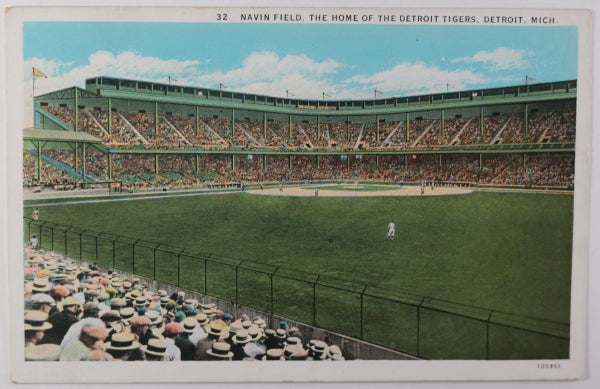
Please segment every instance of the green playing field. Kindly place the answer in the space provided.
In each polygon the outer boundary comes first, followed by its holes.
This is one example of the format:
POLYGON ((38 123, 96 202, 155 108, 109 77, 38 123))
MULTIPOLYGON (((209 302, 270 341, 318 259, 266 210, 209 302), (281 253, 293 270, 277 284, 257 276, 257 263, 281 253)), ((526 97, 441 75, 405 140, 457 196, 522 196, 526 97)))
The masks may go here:
MULTIPOLYGON (((226 257, 238 258, 272 267, 320 274, 324 277, 353 281, 368 288, 384 289, 393 293, 421 296, 569 325, 570 307, 571 253, 573 213, 573 195, 566 194, 473 192, 467 195, 419 197, 349 197, 345 198, 256 196, 248 193, 240 193, 70 204, 39 204, 41 220, 153 242, 226 257), (391 219, 396 223, 396 240, 385 241, 387 225, 391 219)), ((334 321, 321 316, 320 325, 344 332, 334 321)), ((265 294, 256 286, 241 299, 252 307, 252 294, 265 294)), ((297 313, 297 320, 306 319, 306 313, 297 313)), ((29 204, 24 211, 28 217, 32 209, 29 204)), ((293 317, 294 309, 281 312, 293 317)), ((195 277, 190 272, 181 277, 195 277)), ((264 308, 264 304, 257 302, 258 308, 264 308)), ((110 263, 106 257, 99 262, 110 263)))

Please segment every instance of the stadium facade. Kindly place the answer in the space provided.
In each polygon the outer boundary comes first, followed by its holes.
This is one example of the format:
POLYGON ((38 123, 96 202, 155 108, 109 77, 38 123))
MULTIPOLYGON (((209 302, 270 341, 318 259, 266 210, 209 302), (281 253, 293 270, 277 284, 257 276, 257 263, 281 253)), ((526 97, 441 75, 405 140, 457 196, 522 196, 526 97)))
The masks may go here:
POLYGON ((359 100, 311 100, 274 97, 238 92, 107 77, 98 77, 85 80, 86 88, 72 87, 37 96, 34 100, 34 129, 25 130, 24 174, 26 187, 91 184, 101 181, 115 181, 146 187, 158 186, 193 187, 209 183, 270 182, 343 179, 359 181, 406 182, 431 182, 478 186, 534 187, 572 189, 574 180, 576 80, 401 97, 359 100))

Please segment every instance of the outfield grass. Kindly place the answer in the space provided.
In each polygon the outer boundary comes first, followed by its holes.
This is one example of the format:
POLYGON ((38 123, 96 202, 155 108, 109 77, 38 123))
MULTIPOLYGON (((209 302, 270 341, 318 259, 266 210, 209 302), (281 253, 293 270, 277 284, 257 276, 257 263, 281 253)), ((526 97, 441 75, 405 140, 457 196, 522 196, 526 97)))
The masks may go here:
MULTIPOLYGON (((354 281, 359 284, 414 296, 423 296, 481 308, 569 324, 570 306, 571 246, 573 196, 524 193, 490 193, 476 192, 468 195, 450 196, 349 198, 256 196, 246 193, 87 204, 40 206, 40 219, 183 248, 262 263, 267 267, 298 270, 354 281), (396 241, 385 241, 387 223, 393 219, 397 225, 396 241)), ((360 306, 357 295, 319 286, 317 324, 355 337, 360 306), (340 311, 344 316, 344 322, 333 313, 340 311)), ((378 319, 365 328, 364 337, 412 353, 443 358, 462 357, 486 358, 479 350, 463 355, 450 346, 441 352, 435 342, 436 326, 429 326, 429 342, 424 342, 417 348, 412 337, 398 340, 400 333, 381 341, 380 333, 390 327, 378 319)), ((276 301, 275 312, 306 322, 312 322, 312 289, 303 282, 278 279, 276 288, 289 288, 291 294, 276 301)), ((415 327, 415 306, 392 304, 384 301, 366 301, 366 316, 376 315, 394 322, 400 317, 411 318, 397 323, 397 331, 412 332, 415 327)), ((269 302, 265 292, 270 287, 268 277, 246 271, 240 281, 240 303, 268 311, 269 302)), ((204 287, 203 272, 187 258, 193 271, 182 275, 182 284, 202 291, 204 287)), ((172 255, 162 255, 157 264, 166 281, 176 279, 172 255)), ((235 283, 233 267, 207 269, 220 277, 208 282, 235 283)), ((451 318, 437 321, 447 328, 459 327, 468 332, 457 337, 457 344, 470 333, 466 324, 451 318)), ((148 262, 136 266, 141 273, 152 272, 152 264, 148 262)), ((145 256, 150 257, 153 251, 146 248, 145 256)), ((31 207, 25 207, 25 215, 31 214, 31 207)), ((483 331, 478 325, 472 331, 483 331)))

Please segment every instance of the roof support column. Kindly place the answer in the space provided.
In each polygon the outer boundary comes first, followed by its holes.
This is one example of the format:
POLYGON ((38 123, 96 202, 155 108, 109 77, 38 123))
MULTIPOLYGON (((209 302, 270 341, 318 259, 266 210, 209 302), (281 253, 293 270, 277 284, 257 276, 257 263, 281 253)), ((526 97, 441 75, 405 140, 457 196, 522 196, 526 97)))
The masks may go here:
POLYGON ((482 169, 483 167, 483 157, 482 159, 483 154, 481 153, 479 153, 479 169, 482 169))
POLYGON ((155 121, 154 130, 154 134, 155 138, 158 134, 159 124, 158 101, 155 101, 155 121))
POLYGON ((350 122, 349 115, 347 115, 346 122, 346 128, 347 132, 346 136, 347 142, 348 144, 350 140, 350 122))
POLYGON ((481 106, 480 109, 480 116, 479 135, 482 136, 483 136, 484 121, 483 110, 483 106, 481 106))
POLYGON ((292 161, 291 154, 288 154, 288 169, 290 169, 291 171, 292 165, 292 161))
POLYGON ((232 113, 231 118, 232 121, 231 126, 231 137, 234 138, 235 134, 235 109, 232 109, 232 113))
POLYGON ((267 140, 267 123, 266 112, 263 112, 263 135, 266 142, 267 140))
POLYGON ((528 105, 526 102, 525 107, 524 124, 524 135, 527 136, 528 134, 529 127, 528 112, 528 105))
POLYGON ((196 154, 194 154, 194 170, 195 174, 198 174, 199 170, 199 156, 196 152, 196 154))
MULTIPOLYGON (((379 115, 376 115, 376 141, 379 142, 380 142, 380 130, 379 115)), ((366 128, 366 124, 365 122, 365 126, 366 128)))
POLYGON ((76 85, 74 88, 74 131, 78 131, 78 91, 76 85))
POLYGON ((231 154, 231 168, 232 172, 235 172, 236 170, 235 158, 235 154, 231 154))
POLYGON ((74 148, 74 167, 75 171, 79 171, 79 147, 78 143, 75 143, 74 148))
POLYGON ((195 135, 198 136, 199 136, 200 121, 199 116, 199 106, 196 106, 195 113, 195 131, 196 131, 195 135))
POLYGON ((156 152, 154 155, 154 169, 155 179, 158 174, 159 168, 159 160, 158 155, 156 152))
POLYGON ((262 163, 263 161, 262 166, 264 172, 266 170, 267 160, 267 155, 265 154, 263 154, 262 163))
POLYGON ((316 141, 318 141, 320 138, 320 116, 317 115, 317 137, 316 141))
POLYGON ((410 128, 409 114, 410 113, 406 112, 406 120, 405 137, 405 142, 408 143, 409 139, 409 126, 410 128))
POLYGON ((41 160, 42 162, 42 149, 41 142, 39 141, 37 141, 37 180, 39 184, 41 181, 41 177, 42 165, 41 160))
POLYGON ((288 128, 288 137, 290 141, 292 138, 292 118, 291 113, 288 118, 289 125, 288 128))
POLYGON ((444 109, 441 109, 441 113, 440 128, 441 136, 444 137, 445 135, 445 125, 444 127, 445 121, 445 114, 444 109))
POLYGON ((85 177, 86 171, 86 143, 82 143, 82 173, 85 177))
POLYGON ((380 157, 378 153, 376 156, 376 167, 379 168, 380 164, 380 157))
POLYGON ((404 156, 404 168, 407 169, 408 167, 408 156, 406 153, 404 156))
POLYGON ((107 115, 108 121, 108 125, 107 123, 109 138, 112 134, 112 100, 109 96, 108 101, 108 111, 107 115))
POLYGON ((112 163, 112 153, 109 152, 107 155, 107 174, 108 180, 112 180, 113 176, 112 163))

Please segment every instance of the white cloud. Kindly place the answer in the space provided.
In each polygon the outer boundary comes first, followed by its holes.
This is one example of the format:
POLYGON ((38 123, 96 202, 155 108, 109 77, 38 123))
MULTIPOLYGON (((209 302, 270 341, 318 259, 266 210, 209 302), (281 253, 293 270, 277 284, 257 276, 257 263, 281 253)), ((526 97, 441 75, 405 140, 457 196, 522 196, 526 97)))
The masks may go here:
POLYGON ((473 63, 481 62, 490 66, 492 71, 496 71, 514 69, 523 69, 528 67, 529 65, 525 58, 530 54, 524 50, 518 49, 513 49, 505 47, 499 47, 492 51, 481 51, 470 57, 466 57, 456 58, 451 60, 452 63, 460 62, 473 63))
POLYGON ((462 90, 467 89, 471 86, 480 84, 486 81, 482 75, 466 70, 445 70, 421 62, 417 63, 404 62, 397 65, 391 69, 380 72, 373 75, 359 75, 351 77, 345 81, 346 85, 360 87, 370 90, 371 94, 376 89, 388 96, 402 94, 427 93, 446 91, 448 83, 452 86, 452 90, 462 90))
POLYGON ((196 85, 217 86, 221 83, 227 85, 228 89, 277 96, 285 96, 287 89, 298 97, 313 98, 324 88, 328 88, 331 82, 327 77, 336 75, 339 69, 346 66, 330 59, 319 62, 303 54, 297 55, 288 55, 282 58, 272 52, 254 52, 244 59, 241 67, 224 72, 217 72, 200 75, 196 80, 196 85))

